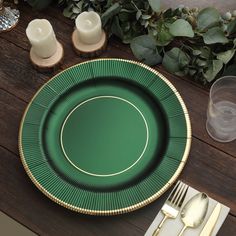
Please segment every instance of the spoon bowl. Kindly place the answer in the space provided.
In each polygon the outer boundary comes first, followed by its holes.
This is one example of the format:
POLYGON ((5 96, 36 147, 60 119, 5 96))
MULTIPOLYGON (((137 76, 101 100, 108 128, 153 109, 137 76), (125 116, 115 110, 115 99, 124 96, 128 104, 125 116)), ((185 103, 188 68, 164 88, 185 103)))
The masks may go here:
POLYGON ((194 196, 186 203, 181 212, 181 218, 185 226, 183 228, 179 234, 179 236, 183 235, 183 233, 188 227, 195 228, 202 224, 206 215, 208 208, 209 200, 208 196, 204 193, 199 193, 194 196))

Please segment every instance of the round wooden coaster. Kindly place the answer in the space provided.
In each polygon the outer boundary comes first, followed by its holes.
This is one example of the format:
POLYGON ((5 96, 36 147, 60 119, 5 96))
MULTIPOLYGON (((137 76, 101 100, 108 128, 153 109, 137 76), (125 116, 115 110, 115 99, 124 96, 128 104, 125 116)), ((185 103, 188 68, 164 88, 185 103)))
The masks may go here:
POLYGON ((75 31, 72 34, 72 43, 75 51, 79 56, 84 57, 89 57, 87 58, 95 57, 99 55, 106 49, 107 43, 107 39, 105 31, 102 31, 102 35, 101 39, 98 43, 94 44, 85 44, 79 39, 78 35, 77 30, 73 30, 75 31))
POLYGON ((56 70, 61 64, 63 59, 64 53, 63 47, 61 43, 57 42, 57 49, 54 55, 48 58, 41 58, 36 55, 31 48, 30 53, 30 59, 33 65, 38 71, 43 72, 48 72, 56 70))

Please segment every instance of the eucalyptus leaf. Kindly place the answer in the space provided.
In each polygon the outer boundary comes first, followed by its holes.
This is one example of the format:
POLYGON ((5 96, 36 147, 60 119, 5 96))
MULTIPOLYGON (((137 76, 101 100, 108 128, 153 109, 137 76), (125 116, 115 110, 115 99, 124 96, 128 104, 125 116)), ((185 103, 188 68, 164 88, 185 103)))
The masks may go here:
MULTIPOLYGON (((107 2, 105 6, 106 9, 110 7, 113 3, 113 0, 107 0, 107 2)), ((78 0, 83 2, 85 1, 83 0, 78 0)), ((91 1, 92 1, 93 0, 91 0, 91 1)))
POLYGON ((199 56, 201 58, 205 59, 209 59, 211 55, 211 53, 212 53, 210 48, 207 46, 205 46, 200 49, 201 53, 199 56))
POLYGON ((168 52, 166 54, 165 52, 165 56, 164 54, 162 65, 166 68, 165 69, 168 71, 172 73, 176 73, 176 72, 180 71, 179 65, 178 61, 175 56, 174 56, 168 52))
POLYGON ((167 31, 161 31, 163 32, 159 32, 157 41, 157 45, 160 46, 166 46, 173 40, 173 36, 167 31))
POLYGON ((136 14, 136 20, 140 20, 139 19, 142 15, 142 14, 141 10, 138 10, 136 14))
POLYGON ((170 25, 169 29, 170 33, 174 36, 191 37, 191 38, 194 37, 194 33, 192 27, 189 23, 189 22, 183 19, 179 19, 177 20, 173 23, 170 25))
POLYGON ((122 12, 120 11, 119 15, 118 13, 120 21, 125 23, 128 22, 129 22, 130 18, 130 14, 126 12, 122 12))
POLYGON ((211 64, 209 66, 206 72, 204 73, 203 74, 206 80, 209 82, 213 81, 218 73, 220 72, 223 66, 223 62, 220 60, 213 60, 211 64))
POLYGON ((112 17, 120 12, 121 8, 120 4, 117 2, 114 4, 103 13, 101 17, 103 27, 104 26, 107 24, 108 20, 112 18, 112 17))
POLYGON ((199 50, 193 50, 192 52, 194 56, 199 56, 202 52, 199 50))
POLYGON ((124 33, 124 36, 122 42, 128 44, 126 43, 131 43, 132 40, 137 37, 144 34, 143 28, 141 28, 138 22, 134 21, 135 22, 129 21, 131 22, 126 22, 124 25, 124 21, 121 25, 121 27, 124 33))
POLYGON ((35 9, 41 10, 45 8, 50 5, 50 2, 51 4, 52 0, 27 0, 28 4, 29 4, 35 9))
POLYGON ((169 51, 165 53, 162 63, 166 70, 167 70, 172 73, 174 73, 178 75, 180 75, 180 72, 182 72, 182 69, 183 67, 188 65, 190 61, 190 60, 186 54, 180 49, 175 47, 176 48, 173 48, 169 51))
POLYGON ((148 0, 149 3, 151 7, 154 12, 159 12, 161 7, 161 0, 148 0))
POLYGON ((81 9, 77 7, 73 7, 72 10, 73 13, 77 14, 81 13, 81 9))
POLYGON ((219 23, 220 19, 220 13, 214 8, 208 7, 210 8, 206 8, 200 11, 197 17, 197 25, 198 29, 202 30, 202 31, 217 25, 219 23))
POLYGON ((64 0, 58 0, 58 5, 60 5, 64 3, 64 0))
POLYGON ((69 18, 73 15, 72 8, 69 6, 63 10, 63 14, 64 16, 69 18))
POLYGON ((164 19, 165 18, 169 18, 173 16, 173 11, 170 7, 169 9, 165 10, 163 14, 164 19))
POLYGON ((236 31, 236 19, 233 20, 228 24, 227 29, 228 30, 226 30, 229 35, 235 33, 236 31))
POLYGON ((147 20, 151 18, 151 15, 142 15, 142 19, 145 20, 147 20))
POLYGON ((234 55, 236 50, 234 49, 230 49, 232 50, 228 50, 224 52, 222 52, 217 54, 217 59, 220 60, 225 64, 226 64, 232 59, 234 55))
POLYGON ((229 42, 229 41, 226 37, 224 33, 220 27, 215 27, 210 29, 205 33, 203 35, 203 39, 205 44, 211 44, 220 43, 224 44, 229 42))
POLYGON ((75 5, 82 10, 82 7, 84 2, 82 1, 80 1, 75 4, 75 5))
POLYGON ((79 15, 74 13, 69 17, 73 20, 75 20, 77 17, 79 15))
POLYGON ((124 34, 124 35, 130 31, 131 26, 130 22, 127 22, 123 23, 125 22, 120 22, 120 27, 121 27, 124 34))
POLYGON ((122 40, 123 38, 123 32, 119 22, 119 17, 117 16, 115 16, 113 21, 112 23, 111 30, 112 34, 116 35, 118 37, 122 40))
POLYGON ((178 57, 179 61, 179 64, 182 71, 182 69, 186 70, 186 66, 188 66, 190 62, 190 58, 189 57, 186 53, 181 50, 180 50, 179 55, 179 59, 178 57))
POLYGON ((197 70, 195 69, 190 69, 189 72, 190 76, 192 76, 196 74, 197 72, 197 70))
POLYGON ((155 29, 149 29, 150 34, 154 36, 156 38, 158 34, 158 31, 155 29))
POLYGON ((155 65, 161 62, 162 61, 162 57, 159 54, 156 47, 156 43, 154 39, 149 35, 144 35, 136 37, 132 40, 130 46, 133 53, 136 58, 141 61, 151 66, 155 65))
POLYGON ((169 44, 173 39, 174 38, 173 35, 170 34, 169 29, 166 25, 165 22, 162 21, 158 21, 156 28, 157 32, 158 32, 157 37, 157 42, 156 42, 158 46, 165 46, 169 44))
POLYGON ((197 59, 196 62, 197 65, 201 67, 205 67, 207 65, 207 61, 201 59, 197 59))

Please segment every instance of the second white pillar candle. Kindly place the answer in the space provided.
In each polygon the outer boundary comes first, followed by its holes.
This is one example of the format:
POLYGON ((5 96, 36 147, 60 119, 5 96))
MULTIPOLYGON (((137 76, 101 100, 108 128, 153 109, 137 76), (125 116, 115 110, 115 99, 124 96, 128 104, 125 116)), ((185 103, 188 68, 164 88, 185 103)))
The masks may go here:
POLYGON ((95 12, 92 11, 88 12, 84 12, 79 15, 76 19, 76 22, 75 20, 78 36, 79 40, 85 44, 95 44, 99 42, 101 38, 102 32, 101 20, 99 15, 95 12))

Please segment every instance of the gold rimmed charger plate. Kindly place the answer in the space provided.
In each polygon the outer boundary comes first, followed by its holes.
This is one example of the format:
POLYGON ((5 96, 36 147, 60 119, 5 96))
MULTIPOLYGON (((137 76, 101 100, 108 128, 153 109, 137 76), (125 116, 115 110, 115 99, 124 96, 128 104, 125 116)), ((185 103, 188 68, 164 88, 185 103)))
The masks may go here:
POLYGON ((137 209, 153 201, 166 191, 177 178, 186 162, 190 148, 191 138, 191 131, 190 122, 187 110, 181 97, 172 84, 161 74, 143 64, 131 61, 118 59, 100 59, 78 64, 56 75, 38 91, 28 106, 22 120, 19 136, 19 145, 22 162, 29 176, 36 186, 52 200, 68 208, 82 213, 104 215, 124 213, 137 209))

